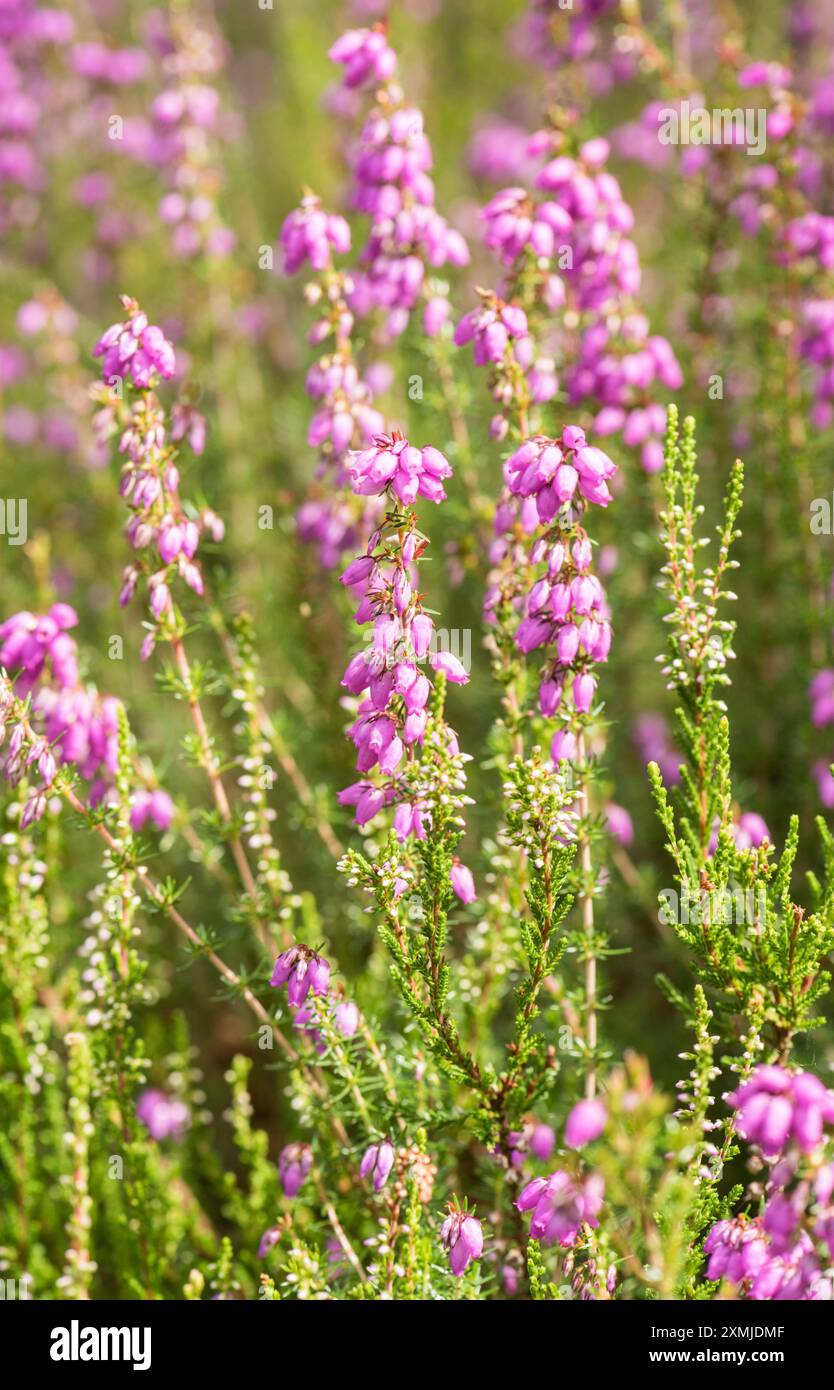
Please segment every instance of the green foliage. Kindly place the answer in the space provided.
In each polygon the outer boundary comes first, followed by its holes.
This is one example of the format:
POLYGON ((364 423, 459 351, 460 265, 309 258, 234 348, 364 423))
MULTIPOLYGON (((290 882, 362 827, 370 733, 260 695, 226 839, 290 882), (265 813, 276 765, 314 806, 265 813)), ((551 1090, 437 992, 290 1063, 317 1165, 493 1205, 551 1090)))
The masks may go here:
POLYGON ((730 680, 726 667, 732 656, 733 623, 717 619, 721 603, 736 596, 724 587, 724 578, 736 563, 729 557, 741 505, 742 467, 735 464, 726 496, 724 521, 718 529, 718 554, 714 566, 698 562, 704 541, 697 532, 703 509, 698 503, 694 421, 686 420, 680 433, 674 408, 669 413, 664 481, 666 507, 661 516, 666 554, 662 586, 669 603, 669 658, 663 669, 680 702, 676 711, 684 761, 680 786, 669 795, 656 763, 649 764, 649 779, 680 892, 665 920, 689 950, 694 976, 714 992, 725 1018, 762 1019, 773 1056, 785 1061, 795 1035, 816 1025, 815 1007, 831 981, 824 963, 834 944, 834 902, 831 896, 831 840, 823 826, 824 888, 819 888, 816 910, 809 913, 792 898, 792 873, 799 842, 798 819, 792 817, 781 856, 767 840, 756 849, 738 848, 734 836, 729 724, 720 691, 730 680))

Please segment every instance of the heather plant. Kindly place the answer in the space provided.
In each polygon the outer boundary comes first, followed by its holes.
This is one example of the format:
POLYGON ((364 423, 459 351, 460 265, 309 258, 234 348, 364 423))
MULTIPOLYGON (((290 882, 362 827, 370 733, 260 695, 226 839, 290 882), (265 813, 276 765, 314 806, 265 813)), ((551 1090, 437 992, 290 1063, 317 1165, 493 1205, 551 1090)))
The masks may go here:
POLYGON ((499 63, 500 6, 404 7, 381 21, 358 4, 347 31, 337 9, 250 15, 180 0, 165 15, 137 0, 107 18, 82 0, 60 15, 22 0, 1 18, 0 212, 6 245, 0 265, 4 584, 0 630, 0 1276, 42 1300, 829 1301, 834 1297, 834 1099, 830 994, 834 923, 833 777, 822 744, 834 707, 825 529, 815 525, 832 420, 830 103, 823 68, 806 64, 816 21, 729 18, 706 3, 517 5, 499 63), (713 112, 747 103, 765 102, 764 148, 713 112))

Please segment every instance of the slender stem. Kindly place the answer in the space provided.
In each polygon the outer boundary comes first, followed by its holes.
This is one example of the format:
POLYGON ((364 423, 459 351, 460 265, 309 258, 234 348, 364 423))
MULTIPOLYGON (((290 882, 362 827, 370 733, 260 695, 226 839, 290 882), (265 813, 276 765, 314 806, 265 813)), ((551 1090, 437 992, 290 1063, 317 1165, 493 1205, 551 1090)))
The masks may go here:
MULTIPOLYGON (((304 774, 276 728, 268 712, 261 702, 256 701, 255 712, 261 732, 275 754, 285 774, 290 781, 300 801, 310 813, 314 827, 326 849, 337 862, 343 857, 344 849, 326 819, 318 813, 313 792, 304 774)), ((212 622, 225 656, 235 674, 240 672, 241 664, 235 645, 224 626, 223 617, 214 605, 211 609, 212 622)))
MULTIPOLYGON (((261 1002, 228 964, 213 950, 207 947, 187 920, 174 905, 168 902, 159 886, 148 872, 146 866, 138 865, 136 869, 137 880, 145 895, 151 899, 177 927, 193 947, 210 962, 216 971, 247 1004, 260 1023, 269 1027, 279 1047, 289 1062, 305 1068, 313 1092, 327 1110, 334 1133, 341 1144, 349 1146, 349 1137, 340 1118, 332 1113, 326 1087, 318 1071, 308 1065, 277 1026, 261 1002)), ((69 786, 59 789, 67 802, 105 842, 113 850, 118 852, 118 844, 105 826, 99 823, 93 824, 88 810, 69 786)))
MULTIPOLYGON (((195 691, 190 665, 181 638, 172 639, 172 648, 197 736, 200 742, 203 766, 210 783, 215 803, 224 826, 232 825, 233 817, 227 794, 218 770, 207 725, 198 696, 195 691)), ((259 898, 258 888, 239 836, 235 834, 229 837, 229 846, 246 892, 250 899, 257 920, 259 934, 267 950, 273 952, 274 944, 266 924, 261 919, 257 910, 259 898)))
POLYGON ((179 828, 183 838, 205 869, 223 887, 226 892, 234 893, 236 885, 231 875, 227 873, 220 863, 212 862, 206 845, 190 823, 185 823, 179 828))
POLYGON ((368 1283, 368 1277, 348 1237, 328 1196, 320 1174, 316 1168, 313 1176, 316 1189, 336 1238, 343 1252, 356 1273, 360 1281, 364 1284, 368 1283))
MULTIPOLYGON (((373 1058, 384 1081, 386 1098, 393 1107, 398 1107, 399 1101, 392 1073, 384 1056, 377 1044, 372 1031, 363 1017, 360 1016, 359 1030, 370 1054, 373 1058)), ((398 1115, 398 1122, 401 1128, 405 1129, 406 1123, 402 1116, 398 1115)))
MULTIPOLYGON (((232 893, 236 890, 234 881, 219 862, 213 862, 210 857, 210 851, 191 823, 186 821, 176 828, 202 866, 222 885, 225 891, 232 893)), ((150 791, 156 790, 160 784, 154 772, 150 771, 139 757, 133 759, 133 770, 138 781, 150 791)))
POLYGON ((446 352, 445 344, 440 344, 431 358, 437 369, 438 377, 456 448, 456 459, 469 501, 476 514, 481 546, 486 554, 492 537, 491 530, 484 514, 484 502, 479 485, 477 473, 473 465, 473 453, 468 424, 460 396, 455 375, 446 352))
POLYGON ((593 870, 590 840, 587 823, 589 815, 589 797, 584 730, 580 730, 577 741, 577 758, 580 769, 580 782, 578 800, 580 825, 579 834, 579 854, 581 874, 580 896, 582 923, 586 943, 584 975, 585 983, 585 1039, 588 1063, 585 1081, 585 1094, 588 1099, 594 1098, 596 1091, 597 1003, 597 963, 594 951, 594 910, 592 890, 592 876, 593 870))

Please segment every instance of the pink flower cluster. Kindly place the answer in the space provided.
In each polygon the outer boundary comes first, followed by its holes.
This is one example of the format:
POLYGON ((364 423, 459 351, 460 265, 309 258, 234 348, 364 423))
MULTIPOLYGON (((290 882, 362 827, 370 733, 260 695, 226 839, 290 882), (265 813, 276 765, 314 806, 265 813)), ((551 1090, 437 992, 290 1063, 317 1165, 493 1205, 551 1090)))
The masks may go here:
MULTIPOLYGON (((196 519, 186 513, 179 495, 180 474, 176 462, 175 441, 187 435, 193 446, 203 447, 205 431, 202 416, 188 403, 179 402, 170 427, 153 389, 156 369, 134 373, 130 378, 139 395, 131 404, 129 420, 120 437, 119 451, 126 456, 119 489, 133 512, 126 526, 127 539, 140 558, 124 570, 120 599, 121 606, 127 606, 134 594, 141 573, 147 574, 150 611, 158 627, 147 634, 140 649, 143 661, 150 655, 158 635, 173 617, 172 579, 179 576, 191 590, 201 596, 204 592, 203 572, 195 556, 204 531, 216 541, 223 539, 223 523, 211 510, 205 509, 196 519)), ((108 399, 97 417, 97 429, 105 437, 118 429, 119 403, 108 399)), ((136 342, 150 331, 135 301, 124 298, 130 313, 131 335, 136 342)), ((126 361, 136 360, 133 352, 126 361)))
POLYGON ((5 237, 14 227, 31 228, 32 202, 47 184, 47 170, 54 132, 50 120, 50 97, 60 84, 44 82, 44 72, 50 67, 48 47, 69 45, 74 36, 75 22, 71 14, 56 7, 51 9, 25 0, 3 4, 0 14, 3 61, 0 65, 0 225, 0 231, 5 237))
MULTIPOLYGON (((756 812, 739 813, 734 807, 734 817, 728 828, 733 841, 737 848, 743 851, 759 847, 766 840, 772 840, 765 820, 756 812)), ((707 850, 709 857, 713 856, 717 848, 720 825, 720 818, 716 816, 707 850)))
POLYGON ((530 343, 527 317, 523 309, 515 304, 505 302, 493 294, 483 293, 481 307, 466 314, 460 322, 455 332, 455 341, 458 347, 472 342, 475 365, 486 366, 503 361, 508 354, 524 368, 530 365, 530 343))
MULTIPOLYGON (((526 440, 505 463, 505 481, 511 494, 522 499, 521 523, 530 531, 542 522, 550 529, 534 541, 530 556, 533 565, 547 564, 546 573, 536 580, 525 599, 525 613, 515 635, 516 645, 526 654, 545 646, 555 646, 555 655, 543 668, 539 696, 541 713, 551 718, 561 706, 566 682, 570 674, 573 709, 579 714, 588 714, 596 693, 596 681, 588 666, 608 660, 612 631, 604 592, 599 579, 591 572, 592 547, 584 528, 572 517, 588 504, 607 505, 610 498, 607 482, 617 467, 603 451, 587 444, 583 430, 567 425, 558 441, 539 436, 526 440)), ((572 758, 574 750, 573 734, 558 732, 558 756, 572 758)))
POLYGON ((223 134, 224 116, 215 82, 225 60, 224 44, 218 29, 209 23, 205 15, 169 18, 156 11, 147 40, 159 53, 165 82, 151 106, 151 127, 145 155, 161 172, 168 187, 159 204, 159 217, 171 230, 171 246, 176 255, 186 260, 201 254, 219 258, 227 257, 235 245, 235 235, 222 221, 217 204, 217 191, 221 181, 217 140, 223 134))
MULTIPOLYGON (((579 1149, 601 1136, 607 1122, 607 1109, 599 1099, 580 1100, 572 1109, 565 1125, 564 1142, 568 1148, 579 1149)), ((556 1135, 552 1127, 543 1123, 529 1123, 520 1131, 511 1132, 509 1136, 511 1165, 514 1169, 523 1167, 529 1153, 542 1162, 547 1162, 553 1153, 556 1142, 556 1135)))
POLYGON ((176 359, 174 349, 160 328, 150 323, 135 301, 122 295, 122 302, 127 313, 127 321, 112 324, 98 341, 93 351, 94 356, 103 358, 102 369, 103 379, 111 385, 115 379, 130 381, 139 391, 153 386, 156 376, 166 379, 172 378, 176 371, 176 359))
MULTIPOLYGON (((417 562, 429 542, 417 529, 415 512, 408 510, 419 494, 438 502, 445 496, 441 481, 453 472, 444 456, 433 447, 415 448, 397 431, 375 439, 373 448, 351 457, 348 467, 359 494, 384 491, 389 509, 382 524, 373 532, 364 553, 354 558, 340 578, 359 601, 354 617, 358 625, 374 624, 369 646, 350 660, 341 683, 353 695, 362 698, 348 733, 357 748, 357 768, 364 778, 341 791, 338 803, 355 807, 355 823, 365 825, 384 807, 395 802, 394 830, 399 839, 425 838, 432 821, 432 804, 441 796, 446 814, 465 805, 465 776, 457 736, 443 719, 436 721, 428 747, 430 679, 419 667, 428 659, 431 668, 452 683, 465 684, 470 677, 458 656, 446 651, 429 652, 435 627, 417 588, 417 562), (377 768, 383 780, 375 781, 366 776, 377 768)), ((450 869, 451 888, 464 903, 472 902, 476 895, 472 873, 455 858, 450 869)), ((406 889, 405 879, 397 883, 398 894, 406 889)))
POLYGON ((343 80, 346 87, 354 88, 373 83, 385 83, 394 76, 397 66, 396 52, 388 45, 383 26, 348 30, 331 48, 328 55, 332 61, 342 64, 344 68, 343 80))
MULTIPOLYGON (((310 332, 311 342, 322 343, 332 335, 336 344, 313 363, 306 377, 307 394, 317 403, 308 431, 308 444, 320 451, 320 462, 310 497, 300 507, 296 520, 301 539, 318 544, 320 560, 328 568, 338 563, 345 550, 356 543, 358 518, 356 506, 339 497, 339 491, 350 483, 345 466, 348 450, 357 443, 366 444, 384 429, 383 417, 374 406, 370 371, 363 377, 353 357, 351 338, 355 317, 344 298, 354 281, 349 272, 334 270, 332 255, 350 250, 350 231, 344 219, 324 212, 319 199, 310 192, 285 220, 280 237, 284 271, 290 275, 308 261, 319 277, 307 286, 307 299, 327 307, 310 332)), ((372 513, 372 503, 365 510, 372 513)))
POLYGON ((648 321, 635 302, 642 281, 638 250, 628 235, 635 219, 615 177, 604 168, 610 151, 606 140, 596 138, 584 144, 575 159, 560 153, 546 164, 535 181, 571 218, 571 262, 563 268, 567 303, 584 318, 578 357, 566 371, 565 380, 570 405, 598 402, 601 407, 593 425, 598 436, 621 432, 624 444, 642 449, 642 464, 647 471, 656 472, 662 465, 661 437, 665 428, 665 409, 650 397, 652 390, 677 391, 682 383, 682 373, 667 339, 649 333, 648 321), (615 330, 610 309, 616 303, 621 321, 615 330))
POLYGON ((816 1164, 810 1177, 798 1177, 794 1161, 781 1160, 771 1169, 766 1186, 764 1207, 753 1220, 744 1215, 717 1222, 711 1229, 703 1247, 709 1258, 706 1272, 709 1279, 723 1279, 736 1286, 741 1295, 755 1301, 774 1300, 832 1301, 834 1285, 829 1268, 834 1256, 834 1162, 816 1164))
POLYGON ((494 250, 503 264, 511 267, 527 248, 537 257, 552 259, 556 255, 559 244, 568 236, 572 227, 572 219, 569 213, 556 202, 547 200, 537 205, 524 187, 514 186, 499 191, 482 210, 481 217, 485 225, 484 242, 490 249, 494 250))
MULTIPOLYGON (((349 731, 357 749, 357 770, 366 774, 377 766, 387 780, 382 786, 364 780, 340 793, 340 804, 354 806, 356 823, 364 824, 390 801, 401 799, 395 776, 409 748, 422 743, 426 730, 431 682, 418 666, 428 658, 434 624, 423 608, 414 583, 414 566, 426 544, 414 527, 413 517, 404 536, 399 524, 391 523, 389 536, 383 527, 373 535, 365 554, 354 559, 342 575, 342 582, 353 589, 360 601, 354 619, 361 624, 373 622, 372 643, 349 662, 342 683, 353 695, 361 696, 368 692, 349 731)), ((433 469, 451 470, 437 450, 412 450, 406 441, 398 438, 392 443, 405 446, 395 454, 387 448, 379 450, 383 457, 380 470, 389 473, 388 487, 394 492, 404 454, 413 453, 415 472, 403 474, 414 496, 427 478, 434 485, 437 473, 420 472, 426 454, 433 469)), ((404 801, 398 809, 394 827, 403 839, 409 834, 424 837, 424 807, 404 801)), ((436 652, 429 657, 431 666, 455 683, 465 683, 469 676, 460 662, 452 653, 436 652)), ((355 464, 361 485, 373 463, 361 465, 355 464)), ((450 747, 457 752, 456 739, 449 729, 450 747)))
MULTIPOLYGON (((465 239, 436 211, 434 185, 430 175, 433 159, 420 110, 406 104, 399 86, 393 81, 396 59, 374 107, 362 128, 352 163, 354 181, 353 206, 370 218, 369 236, 361 254, 361 268, 353 277, 347 301, 356 316, 365 317, 376 309, 384 310, 386 336, 394 339, 404 331, 411 313, 424 291, 426 268, 468 265, 469 254, 465 239)), ((429 327, 443 322, 435 302, 429 327)))
POLYGON ((510 1146, 510 1164, 515 1169, 523 1167, 529 1153, 542 1162, 547 1162, 555 1149, 556 1137, 554 1130, 548 1124, 531 1122, 519 1131, 511 1131, 508 1137, 510 1146))
POLYGON ((830 1278, 823 1274, 813 1240, 803 1231, 788 1249, 781 1251, 774 1247, 764 1228, 764 1218, 749 1220, 739 1217, 715 1223, 707 1237, 704 1248, 709 1257, 706 1273, 709 1279, 718 1280, 725 1279, 738 1287, 740 1293, 754 1301, 830 1301, 834 1295, 834 1287, 830 1278))
POLYGON ((823 1138, 825 1124, 834 1125, 834 1091, 829 1090, 814 1074, 803 1071, 791 1072, 779 1066, 763 1065, 756 1068, 751 1077, 728 1099, 738 1111, 737 1128, 742 1137, 759 1146, 767 1159, 777 1158, 793 1142, 803 1153, 811 1153, 819 1146, 823 1138))
MULTIPOLYGON (((834 299, 820 295, 820 274, 834 269, 834 217, 817 209, 825 197, 821 153, 830 139, 830 73, 813 84, 814 96, 809 102, 804 79, 779 62, 755 61, 742 68, 737 77, 739 91, 732 106, 747 107, 751 88, 763 89, 755 100, 766 101, 767 160, 727 162, 720 145, 687 144, 681 155, 681 170, 688 175, 701 174, 706 182, 713 178, 720 160, 722 179, 729 173, 737 178, 738 192, 728 205, 748 238, 757 238, 763 231, 771 240, 778 275, 782 278, 786 265, 791 271, 790 298, 784 309, 794 322, 799 354, 806 365, 815 396, 809 413, 815 430, 828 429, 834 421, 834 299)), ((746 144, 746 127, 732 128, 725 143, 746 144)))
POLYGON ((78 624, 78 615, 69 604, 55 603, 46 615, 39 616, 28 611, 22 611, 14 614, 0 625, 0 664, 8 673, 16 673, 15 690, 22 697, 32 691, 48 665, 57 684, 66 687, 75 687, 78 683, 77 646, 67 631, 78 624))
MULTIPOLYGON (((327 1049, 321 1030, 325 1020, 345 1039, 353 1037, 359 1027, 360 1017, 357 1006, 351 1001, 330 995, 330 966, 327 960, 317 952, 304 945, 293 945, 278 955, 269 984, 277 989, 286 985, 288 1002, 292 1011, 294 1028, 309 1039, 320 1054, 327 1049), (312 1009, 308 1000, 316 998, 317 1006, 312 1009)), ((292 1143, 283 1149, 279 1157, 279 1172, 285 1195, 293 1198, 300 1189, 312 1165, 312 1150, 307 1143, 292 1143)), ((277 1228, 272 1228, 262 1237, 259 1258, 275 1243, 277 1228)))
POLYGON ((107 82, 115 86, 131 85, 146 76, 151 66, 149 56, 139 48, 110 48, 100 42, 88 41, 75 44, 72 51, 72 66, 77 73, 94 81, 107 82))
MULTIPOLYGON (((642 282, 638 251, 629 235, 635 219, 615 177, 604 168, 610 151, 607 142, 599 137, 585 143, 574 157, 563 152, 560 138, 544 130, 530 139, 530 154, 547 159, 534 181, 547 196, 539 202, 520 185, 500 190, 482 210, 486 242, 509 269, 509 291, 529 282, 528 268, 534 266, 538 297, 549 316, 569 311, 581 324, 578 352, 572 351, 564 372, 569 405, 594 404, 598 410, 594 427, 600 437, 620 432, 627 446, 640 447, 643 467, 652 473, 662 466, 661 438, 665 427, 665 409, 653 396, 659 388, 665 393, 679 389, 683 376, 667 339, 650 333, 648 321, 635 300, 642 282)), ((498 362, 510 347, 528 377, 532 401, 549 400, 559 387, 555 361, 542 355, 534 362, 521 309, 514 308, 512 325, 482 310, 466 316, 459 327, 457 342, 476 338, 476 362, 498 362)), ((493 393, 504 407, 519 391, 519 384, 497 378, 493 393)), ((549 335, 561 351, 559 331, 549 335)), ((499 417, 494 431, 503 429, 499 417)))
POLYGON ((96 442, 91 429, 86 373, 77 360, 77 313, 52 286, 45 286, 38 294, 22 302, 16 314, 17 331, 25 344, 25 352, 16 345, 0 344, 0 385, 3 389, 4 404, 0 420, 0 430, 9 444, 24 449, 37 448, 92 469, 100 469, 106 464, 106 452, 96 442), (28 379, 27 386, 36 374, 45 397, 42 409, 34 410, 29 400, 15 400, 13 393, 6 394, 6 387, 28 379))
POLYGON ((498 116, 488 115, 478 119, 470 140, 467 152, 467 162, 472 174, 477 180, 492 183, 502 183, 514 177, 525 177, 534 170, 528 154, 529 133, 522 125, 498 116))
POLYGON ((387 1182, 395 1161, 395 1150, 390 1140, 385 1139, 380 1142, 369 1145, 364 1154, 360 1164, 359 1172, 360 1178, 364 1180, 371 1177, 375 1192, 380 1192, 387 1182))
POLYGON ((367 443, 383 431, 384 422, 381 413, 372 406, 373 393, 370 383, 361 377, 354 362, 345 361, 339 353, 320 358, 308 372, 306 384, 307 390, 312 399, 321 402, 312 418, 308 434, 308 443, 313 447, 328 446, 335 460, 343 460, 356 437, 367 443))
POLYGON ((310 994, 321 996, 327 995, 329 987, 330 965, 325 959, 305 946, 294 945, 281 953, 277 959, 270 982, 273 987, 287 986, 289 1005, 299 1008, 310 994))
POLYGON ((598 1215, 603 1205, 604 1187, 602 1178, 593 1174, 580 1181, 561 1169, 557 1170, 548 1177, 535 1177, 523 1188, 516 1203, 518 1211, 531 1212, 529 1236, 545 1245, 559 1244, 564 1247, 573 1246, 584 1224, 595 1228, 599 1224, 598 1215))
POLYGON ((441 1241, 449 1253, 451 1273, 456 1277, 462 1276, 471 1262, 480 1259, 483 1251, 483 1233, 480 1221, 471 1213, 451 1207, 441 1229, 441 1241))
MULTIPOLYGON (((806 208, 778 227, 775 261, 797 267, 810 284, 802 285, 798 313, 798 350, 808 369, 815 390, 810 419, 817 430, 829 428, 834 420, 834 299, 819 296, 819 273, 834 270, 834 217, 820 212, 814 204, 822 200, 821 163, 811 143, 818 133, 826 144, 830 136, 824 111, 815 103, 796 103, 794 74, 780 63, 752 63, 739 74, 739 86, 743 89, 755 86, 767 88, 768 108, 766 128, 768 142, 783 147, 768 160, 754 183, 749 171, 744 182, 748 185, 732 206, 749 236, 756 236, 764 225, 772 226, 780 214, 779 203, 793 210, 806 208), (791 167, 788 175, 776 168, 778 156, 791 167), (783 192, 788 180, 791 197, 787 201, 783 192)), ((822 85, 830 88, 830 77, 822 85)))
POLYGON ((325 958, 304 945, 293 945, 282 952, 277 958, 270 982, 271 987, 287 986, 288 1001, 293 1012, 293 1028, 308 1037, 320 1053, 326 1049, 321 1031, 326 1018, 344 1039, 348 1039, 356 1033, 360 1020, 358 1008, 352 1001, 332 996, 330 992, 330 966, 325 958), (316 1009, 311 1009, 308 1000, 312 996, 319 1001, 316 1009))
MULTIPOLYGON (((317 546, 319 562, 326 570, 337 566, 344 554, 358 543, 358 519, 353 508, 346 501, 341 501, 329 495, 308 497, 297 510, 296 519, 299 538, 306 543, 317 546)), ((333 478, 336 485, 339 479, 333 478)))
MULTIPOLYGON (((811 719, 814 726, 819 729, 834 722, 834 669, 828 667, 820 670, 812 680, 808 691, 811 704, 811 719)), ((813 764, 811 771, 816 782, 821 803, 828 809, 834 807, 834 779, 830 770, 831 758, 819 760, 813 764)))
MULTIPOLYGON (((834 421, 834 299, 810 298, 803 303, 799 350, 802 357, 809 364, 814 375, 816 400, 812 412, 812 422, 817 429, 827 429, 834 421)), ((832 237, 829 250, 834 252, 834 235, 832 237)), ((834 230, 834 219, 827 219, 831 224, 834 230)))
POLYGON ((307 1143, 295 1142, 284 1147, 279 1155, 278 1165, 280 1178, 285 1195, 289 1198, 295 1197, 304 1183, 313 1163, 312 1149, 307 1143))
MULTIPOLYGON (((432 155, 419 110, 408 105, 395 78, 396 58, 381 28, 351 30, 331 49, 331 59, 344 64, 347 87, 377 83, 376 103, 367 117, 352 156, 352 206, 369 218, 368 234, 356 268, 335 270, 332 255, 350 250, 350 232, 343 218, 325 213, 312 193, 286 219, 280 236, 285 270, 290 274, 308 261, 319 277, 307 287, 307 301, 323 307, 309 338, 318 345, 333 337, 333 347, 316 362, 307 377, 307 391, 317 403, 308 436, 309 445, 320 450, 320 463, 310 495, 298 513, 301 538, 317 543, 322 564, 330 566, 356 542, 356 521, 372 524, 378 513, 373 503, 347 505, 339 491, 349 482, 346 466, 348 450, 369 444, 383 429, 383 420, 372 401, 392 377, 383 363, 360 364, 352 339, 356 321, 368 320, 365 340, 393 339, 403 332, 418 301, 424 303, 424 331, 433 335, 440 331, 449 314, 448 301, 427 278, 427 270, 468 263, 468 251, 462 236, 437 212, 431 171, 432 155)), ((355 490, 361 496, 373 496, 373 488, 355 490)))
POLYGON ((47 796, 56 772, 56 764, 46 739, 27 744, 25 723, 15 716, 12 693, 5 684, 0 689, 0 741, 4 741, 10 723, 12 728, 3 765, 3 776, 13 786, 17 786, 27 773, 39 781, 24 807, 20 820, 20 829, 24 830, 35 821, 42 817, 45 811, 47 796))
POLYGON ((294 274, 307 262, 316 271, 329 269, 333 254, 346 254, 351 248, 350 229, 345 219, 339 215, 325 213, 318 198, 311 192, 304 196, 299 207, 290 212, 283 222, 279 240, 283 253, 283 270, 288 275, 294 274))
POLYGON ((607 1110, 602 1100, 589 1098, 579 1101, 572 1109, 566 1122, 564 1140, 568 1148, 579 1149, 594 1141, 602 1135, 608 1120, 607 1110))
POLYGON ((635 722, 632 734, 633 740, 643 762, 658 762, 665 785, 677 785, 680 781, 681 754, 675 746, 670 734, 667 722, 663 715, 651 711, 639 716, 635 722))
POLYGON ((130 824, 135 833, 141 832, 150 821, 161 831, 167 830, 173 821, 174 805, 169 793, 160 788, 151 790, 141 790, 135 793, 132 799, 130 815, 130 824))
POLYGON ((345 999, 334 1000, 330 995, 318 995, 319 1003, 315 1012, 306 1001, 293 1010, 293 1028, 310 1039, 317 1051, 322 1054, 327 1050, 322 1031, 322 1008, 331 1025, 343 1038, 348 1039, 354 1036, 359 1026, 360 1019, 359 1010, 353 1001, 345 999))
POLYGON ((569 6, 562 0, 532 0, 522 20, 519 35, 519 49, 526 60, 556 71, 571 62, 582 63, 588 72, 593 93, 604 91, 614 82, 629 80, 635 70, 637 57, 629 47, 614 45, 615 30, 613 24, 606 25, 602 22, 608 17, 613 21, 617 15, 617 0, 573 0, 569 6))
POLYGON ((575 426, 566 426, 558 442, 543 436, 536 436, 525 441, 510 457, 505 466, 505 479, 511 493, 522 498, 534 498, 539 522, 546 524, 551 522, 562 506, 581 500, 606 507, 612 498, 606 482, 617 472, 617 466, 601 449, 587 444, 584 431, 575 426))
POLYGON ((438 504, 447 497, 441 481, 452 476, 452 469, 444 455, 432 446, 417 448, 396 431, 391 435, 381 434, 373 438, 371 447, 348 456, 347 469, 356 495, 376 495, 388 488, 403 506, 411 506, 418 495, 438 504))
POLYGON ((817 728, 823 727, 828 724, 834 724, 834 668, 827 667, 819 671, 812 681, 808 692, 812 703, 811 718, 813 725, 817 728))
POLYGON ((76 644, 67 630, 79 622, 74 608, 59 602, 44 616, 22 610, 0 624, 0 665, 15 679, 14 690, 17 697, 32 695, 31 718, 40 735, 33 744, 26 746, 24 726, 19 723, 10 737, 3 774, 15 786, 28 770, 35 768, 41 782, 24 809, 24 825, 43 816, 48 792, 58 766, 71 764, 91 785, 88 799, 93 806, 103 799, 117 769, 118 701, 82 686, 79 676, 76 644))
POLYGON ((144 1124, 153 1139, 160 1141, 168 1138, 181 1139, 190 1121, 190 1113, 187 1105, 181 1100, 170 1097, 159 1089, 147 1089, 140 1094, 136 1109, 137 1118, 144 1124))

